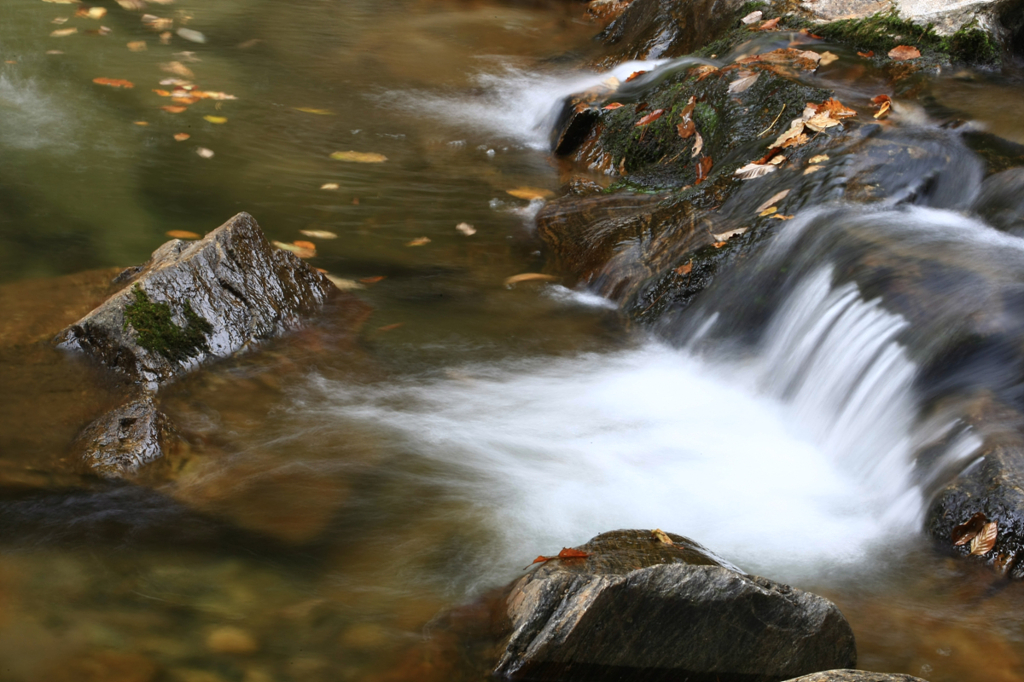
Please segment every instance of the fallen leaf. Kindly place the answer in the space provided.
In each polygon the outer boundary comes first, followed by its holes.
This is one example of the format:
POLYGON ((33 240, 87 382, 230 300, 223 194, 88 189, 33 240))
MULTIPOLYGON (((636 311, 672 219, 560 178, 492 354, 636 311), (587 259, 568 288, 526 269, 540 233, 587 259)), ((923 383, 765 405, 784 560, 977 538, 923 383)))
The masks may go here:
POLYGON ((312 242, 296 240, 292 243, 297 247, 303 249, 316 250, 316 245, 312 242))
POLYGON ((763 210, 759 213, 759 217, 766 217, 773 214, 777 212, 777 207, 773 206, 763 210))
POLYGON ((363 285, 354 280, 343 278, 328 274, 327 277, 339 290, 345 291, 365 289, 363 285))
POLYGON ((339 151, 331 154, 329 157, 335 160, 359 163, 381 163, 387 161, 387 157, 381 154, 375 153, 348 151, 343 152, 339 151))
POLYGON ((531 281, 557 281, 561 278, 551 275, 536 273, 521 273, 523 274, 514 275, 509 277, 504 280, 504 286, 508 288, 513 286, 519 283, 531 281))
POLYGON ((874 114, 873 118, 878 119, 884 118, 888 114, 890 110, 891 106, 890 102, 884 102, 881 106, 878 112, 874 114))
POLYGON ((748 228, 739 228, 731 230, 718 234, 714 234, 713 236, 717 242, 723 242, 728 241, 731 237, 741 235, 748 231, 748 228))
POLYGON ((754 212, 759 213, 772 206, 783 199, 789 194, 791 190, 787 189, 775 194, 756 208, 754 212))
POLYGON ((664 115, 665 111, 664 109, 657 109, 644 116, 634 124, 634 127, 640 127, 645 126, 658 119, 664 115))
POLYGON ((161 70, 190 80, 195 78, 195 75, 193 71, 179 61, 168 62, 160 64, 161 70))
POLYGON ((653 537, 659 541, 659 542, 667 545, 674 546, 674 543, 671 539, 665 532, 660 529, 655 529, 651 532, 653 537))
POLYGON ((760 73, 755 73, 755 74, 738 79, 730 84, 728 89, 729 93, 734 94, 742 93, 751 87, 756 82, 759 77, 760 73))
POLYGON ((993 521, 985 524, 978 534, 971 542, 970 555, 983 555, 992 550, 996 542, 998 531, 997 522, 993 521))
POLYGON ((779 147, 780 149, 793 147, 800 146, 807 143, 809 139, 807 135, 803 133, 801 133, 795 137, 788 140, 779 147))
POLYGON ((824 112, 828 112, 831 117, 839 119, 856 116, 856 112, 843 105, 837 98, 829 98, 821 104, 816 106, 816 109, 819 113, 824 112))
POLYGON ((332 111, 324 109, 309 108, 303 107, 295 107, 295 110, 305 113, 313 114, 318 115, 330 116, 335 115, 332 111))
POLYGON ((692 269, 692 261, 691 261, 675 269, 674 272, 679 275, 687 275, 691 273, 692 269))
POLYGON ((870 51, 863 52, 857 51, 857 55, 863 58, 870 58, 874 56, 874 52, 869 50, 870 51))
POLYGON ((199 31, 182 27, 176 31, 177 35, 182 38, 191 42, 200 43, 205 43, 206 39, 205 35, 199 31))
POLYGON ((617 102, 613 102, 604 106, 602 110, 614 110, 620 108, 625 105, 617 102))
POLYGON ((78 32, 78 28, 67 28, 65 29, 57 29, 51 32, 50 35, 52 37, 65 37, 74 34, 78 32))
POLYGON ((577 559, 589 557, 592 554, 571 548, 563 548, 557 556, 540 556, 532 562, 533 564, 545 562, 556 559, 577 559))
POLYGON ((45 54, 50 55, 60 55, 64 54, 64 52, 59 50, 47 50, 45 54))
POLYGON ((772 165, 776 166, 780 165, 788 159, 780 154, 781 155, 776 155, 771 158, 768 163, 772 165))
POLYGON ((146 25, 149 29, 156 31, 166 31, 173 27, 173 19, 169 18, 162 18, 150 14, 146 14, 141 17, 142 23, 146 25))
POLYGON ((135 125, 144 127, 149 125, 150 124, 146 121, 135 121, 134 123, 135 125))
POLYGON ((176 133, 173 137, 175 140, 181 142, 190 139, 190 135, 186 133, 176 133))
POLYGON ((395 323, 387 325, 376 328, 378 332, 388 332, 399 328, 405 325, 402 323, 395 323))
POLYGON ((58 25, 62 25, 68 21, 68 17, 56 17, 50 22, 58 25))
POLYGON ((200 239, 202 236, 194 232, 182 230, 172 230, 165 233, 168 236, 177 239, 184 239, 189 240, 196 239, 200 239))
POLYGON ((756 30, 763 31, 774 30, 777 26, 780 20, 780 17, 776 17, 776 18, 764 21, 756 30))
POLYGON ((778 169, 776 166, 750 163, 736 170, 733 174, 743 180, 761 177, 778 169))
POLYGON ((773 218, 784 221, 789 220, 791 220, 795 217, 792 215, 788 215, 776 214, 771 217, 773 218))
POLYGON ((677 132, 681 138, 686 139, 693 136, 696 132, 696 128, 694 122, 688 119, 677 125, 677 132))
POLYGON ((695 157, 700 154, 703 148, 703 139, 699 132, 695 132, 695 140, 693 149, 691 153, 691 158, 695 157))
POLYGON ((700 64, 691 69, 690 74, 695 74, 699 82, 719 70, 718 67, 705 64, 700 64))
POLYGON ((237 97, 223 92, 215 91, 193 91, 193 95, 202 99, 210 99, 218 101, 231 100, 236 100, 237 97))
POLYGON ((406 246, 412 247, 421 246, 429 243, 432 241, 427 237, 421 237, 412 240, 406 243, 406 246))
MULTIPOLYGON (((800 137, 803 133, 805 123, 802 118, 797 118, 792 121, 789 128, 778 137, 769 147, 769 149, 776 148, 782 148, 788 146, 793 146, 803 143, 799 141, 790 144, 790 142, 800 137)), ((804 142, 806 142, 806 136, 804 136, 804 142)))
POLYGON ((201 147, 196 148, 196 153, 203 158, 207 159, 211 158, 215 155, 213 151, 207 148, 201 147))
POLYGON ((981 512, 977 512, 965 522, 954 527, 951 532, 951 539, 955 546, 960 546, 973 540, 983 529, 988 520, 986 515, 981 512))
POLYGON ((829 160, 829 155, 822 154, 811 157, 808 161, 809 164, 817 164, 829 160))
POLYGON ((170 113, 175 114, 181 113, 187 110, 187 107, 183 106, 171 105, 165 105, 160 108, 170 113))
POLYGON ((901 61, 915 59, 920 57, 921 53, 916 47, 904 45, 901 45, 894 48, 888 52, 888 56, 892 59, 901 61))
POLYGON ((322 190, 338 190, 340 186, 336 183, 325 183, 319 188, 322 190))
POLYGON ((127 43, 127 46, 130 51, 137 52, 145 51, 147 49, 147 45, 145 41, 132 41, 127 43))
POLYGON ((702 157, 698 162, 696 168, 696 179, 695 184, 699 183, 706 179, 712 168, 712 161, 711 157, 702 157))
POLYGON ((123 88, 130 89, 134 87, 133 83, 127 80, 98 77, 93 79, 93 82, 99 84, 117 88, 123 88))
POLYGON ((159 37, 162 44, 166 45, 170 44, 170 42, 172 35, 168 30, 164 32, 160 33, 159 37))
POLYGON ((89 8, 81 8, 76 12, 76 16, 80 16, 96 20, 100 19, 107 15, 107 9, 104 7, 93 7, 89 8))
POLYGON ((822 55, 818 53, 813 51, 808 50, 804 51, 798 52, 797 57, 811 60, 817 64, 822 60, 822 55))
POLYGON ((471 225, 467 223, 463 222, 456 225, 455 229, 461 233, 466 236, 471 236, 476 233, 476 229, 471 225))
POLYGON ((222 124, 226 123, 228 119, 224 117, 209 115, 202 117, 207 121, 213 124, 222 124))
POLYGON ((519 187, 505 191, 506 193, 514 197, 530 201, 538 199, 548 199, 553 197, 554 193, 549 190, 530 187, 519 187))
POLYGON ((118 5, 127 10, 140 10, 145 8, 146 4, 144 0, 116 0, 118 5))
POLYGON ((629 82, 648 72, 645 70, 640 70, 632 73, 625 79, 625 82, 629 82))
MULTIPOLYGON (((318 230, 299 230, 300 233, 308 237, 320 239, 336 239, 338 235, 330 231, 318 230)), ((300 242, 294 242, 298 245, 300 242)))
POLYGON ((813 115, 810 119, 805 121, 806 127, 816 132, 820 132, 828 128, 836 126, 840 124, 839 120, 832 118, 828 112, 824 112, 813 115))
POLYGON ((741 22, 746 25, 750 25, 755 23, 761 20, 763 16, 763 11, 757 10, 741 18, 741 22))
POLYGON ((821 66, 825 66, 834 62, 840 58, 833 53, 827 51, 821 54, 819 64, 821 66))
POLYGON ((721 248, 726 245, 727 242, 723 241, 721 241, 713 243, 713 247, 717 249, 721 248))
POLYGON ((370 285, 378 283, 386 278, 386 276, 374 276, 370 277, 362 278, 359 281, 364 284, 370 285))
POLYGON ((811 165, 806 168, 803 175, 809 175, 823 168, 819 165, 811 165))

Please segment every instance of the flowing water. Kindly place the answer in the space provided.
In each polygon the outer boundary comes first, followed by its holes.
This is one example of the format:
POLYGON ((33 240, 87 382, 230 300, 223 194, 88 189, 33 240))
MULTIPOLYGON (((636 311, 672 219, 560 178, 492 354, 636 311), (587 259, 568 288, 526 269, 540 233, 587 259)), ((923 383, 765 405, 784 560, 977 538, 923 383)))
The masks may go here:
MULTIPOLYGON (((531 227, 540 204, 507 194, 517 186, 557 190, 562 180, 546 151, 559 99, 609 77, 579 70, 597 29, 574 3, 465 0, 175 2, 148 6, 191 40, 109 2, 102 18, 75 17, 74 5, 5 0, 0 8, 0 255, 3 306, 0 420, 0 680, 405 680, 481 678, 480 661, 446 641, 436 616, 512 579, 533 559, 614 528, 660 528, 692 537, 744 568, 835 599, 855 628, 861 667, 943 680, 1024 680, 1024 590, 976 565, 939 555, 920 530, 929 496, 949 472, 969 464, 984 436, 964 427, 962 403, 981 389, 1012 403, 1020 397, 1006 358, 989 348, 960 374, 936 374, 940 343, 962 319, 1013 330, 1024 265, 1024 241, 972 217, 984 167, 941 117, 948 109, 1009 139, 1024 139, 1017 118, 979 103, 1020 91, 1011 78, 965 72, 936 77, 927 102, 904 101, 883 140, 908 150, 939 149, 947 161, 924 183, 875 174, 895 198, 871 207, 809 205, 768 245, 752 273, 719 280, 682 319, 669 314, 654 334, 628 329, 604 298, 551 283, 504 286, 504 278, 544 267, 531 227), (315 327, 171 386, 163 404, 190 443, 140 486, 104 487, 80 478, 64 458, 73 433, 117 398, 102 375, 38 346, 23 346, 100 300, 110 272, 76 273, 143 262, 170 230, 208 231, 241 209, 250 212, 275 241, 305 239, 300 230, 334 231, 338 239, 318 239, 314 264, 347 281, 366 306, 343 305, 315 327), (175 114, 155 90, 174 77, 238 98, 200 101, 175 114), (384 163, 348 163, 328 157, 335 150, 383 154, 384 163), (942 439, 941 459, 924 470, 914 455, 942 439), (127 79, 131 90, 94 84, 93 78, 127 79)), ((876 73, 835 68, 826 82, 846 101, 875 95, 876 73)))

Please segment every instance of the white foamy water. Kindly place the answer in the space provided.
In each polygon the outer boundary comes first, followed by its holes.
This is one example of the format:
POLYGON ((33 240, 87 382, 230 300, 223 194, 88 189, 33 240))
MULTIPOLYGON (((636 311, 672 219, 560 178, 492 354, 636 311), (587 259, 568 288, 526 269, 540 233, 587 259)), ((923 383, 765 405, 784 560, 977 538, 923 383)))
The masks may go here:
POLYGON ((922 503, 910 483, 908 460, 913 407, 909 391, 914 369, 893 338, 905 322, 862 300, 851 287, 832 291, 825 271, 807 279, 781 312, 761 354, 740 362, 702 360, 688 352, 653 343, 628 351, 460 367, 447 378, 357 386, 317 378, 303 409, 320 411, 319 418, 343 430, 353 423, 376 430, 410 470, 422 471, 424 461, 446 498, 459 501, 500 545, 503 556, 488 558, 495 566, 507 566, 617 528, 660 528, 692 537, 745 568, 789 578, 856 563, 895 532, 915 532, 922 503))

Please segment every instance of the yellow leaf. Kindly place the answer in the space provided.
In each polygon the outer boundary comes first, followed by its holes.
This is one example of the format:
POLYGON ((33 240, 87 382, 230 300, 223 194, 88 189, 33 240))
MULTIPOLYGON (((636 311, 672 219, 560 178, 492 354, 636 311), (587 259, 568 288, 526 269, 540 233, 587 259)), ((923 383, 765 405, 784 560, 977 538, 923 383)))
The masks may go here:
POLYGON ((134 124, 138 126, 144 127, 149 125, 149 123, 145 121, 135 121, 134 124))
POLYGON ((555 276, 538 273, 523 273, 509 277, 504 280, 504 286, 511 287, 518 283, 532 281, 557 281, 560 279, 555 276))
POLYGON ((320 189, 325 190, 335 190, 339 189, 339 185, 336 183, 326 183, 321 185, 320 189))
POLYGON ((554 193, 549 190, 539 188, 527 187, 518 187, 505 191, 510 195, 522 199, 530 201, 538 199, 548 199, 554 196, 554 193))
POLYGON ((405 245, 411 247, 424 245, 430 243, 430 239, 426 237, 421 237, 412 240, 405 245))
POLYGON ((201 235, 190 231, 180 230, 172 230, 165 233, 168 236, 177 239, 190 239, 188 240, 200 239, 201 235))
POLYGON ((300 230, 300 233, 311 238, 328 239, 336 239, 338 235, 332 232, 321 230, 300 230))
POLYGON ((754 211, 759 213, 772 206, 786 197, 791 191, 787 189, 779 192, 773 195, 767 200, 758 206, 754 211))
POLYGON ((759 217, 765 217, 777 212, 777 207, 773 206, 764 210, 759 213, 759 217))
POLYGON ((820 58, 819 65, 824 66, 834 62, 840 58, 838 56, 830 52, 826 51, 827 52, 822 53, 820 58))
POLYGON ((335 160, 360 163, 381 163, 387 161, 387 157, 381 154, 373 153, 350 151, 339 151, 331 154, 329 157, 335 160))
POLYGON ((363 285, 351 279, 347 279, 328 274, 327 277, 337 288, 343 291, 365 289, 363 285))
POLYGON ((821 169, 821 165, 811 165, 806 168, 803 175, 809 175, 821 169))
POLYGON ((654 529, 652 532, 652 536, 660 542, 667 545, 674 546, 674 543, 671 539, 665 532, 660 529, 654 529))
POLYGON ((772 218, 780 220, 785 221, 793 219, 795 217, 792 215, 788 215, 776 214, 772 216, 772 218))
POLYGON ((71 35, 77 33, 78 29, 76 28, 69 28, 65 29, 58 29, 51 32, 50 35, 52 37, 63 37, 71 35))
POLYGON ((328 116, 335 115, 332 111, 324 109, 309 108, 301 107, 295 107, 295 110, 302 112, 311 114, 328 116))
POLYGON ((210 115, 206 115, 203 119, 213 124, 222 124, 226 123, 228 119, 224 117, 210 115))
POLYGON ((133 41, 126 44, 130 51, 137 52, 145 51, 147 48, 146 41, 133 41))
POLYGON ((810 158, 809 161, 810 164, 817 164, 829 160, 829 156, 825 154, 821 154, 810 158))
POLYGON ((92 7, 85 11, 85 16, 91 19, 99 19, 103 17, 107 14, 107 9, 103 7, 92 7))

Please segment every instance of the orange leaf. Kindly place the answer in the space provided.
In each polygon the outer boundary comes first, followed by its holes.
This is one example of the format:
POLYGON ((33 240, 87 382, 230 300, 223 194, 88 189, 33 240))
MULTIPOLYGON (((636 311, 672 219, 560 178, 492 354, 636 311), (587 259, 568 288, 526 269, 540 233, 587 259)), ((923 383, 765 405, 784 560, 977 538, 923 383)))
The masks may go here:
POLYGON ((615 103, 611 103, 603 107, 604 110, 614 110, 620 108, 625 105, 616 102, 615 103))
POLYGON ((585 558, 590 556, 592 554, 571 548, 563 548, 559 553, 557 558, 562 559, 585 558))
POLYGON ((691 261, 675 269, 674 272, 679 275, 687 275, 691 273, 692 269, 692 261, 691 261))
POLYGON ((394 330, 404 326, 404 323, 395 323, 393 324, 385 325, 378 328, 377 331, 382 332, 386 332, 394 330))
POLYGON ((189 139, 190 135, 186 133, 178 133, 173 136, 176 141, 184 141, 189 139))
POLYGON ((837 99, 833 98, 829 98, 819 105, 816 105, 816 109, 819 113, 827 111, 832 118, 840 118, 856 116, 856 112, 848 108, 837 99))
POLYGON ((648 72, 645 70, 641 70, 631 73, 625 80, 625 82, 629 82, 648 72))
POLYGON ((556 557, 548 557, 541 555, 543 556, 539 556, 530 564, 542 563, 550 560, 556 557))
POLYGON ((161 107, 163 110, 173 114, 177 114, 186 111, 187 108, 183 106, 166 105, 161 107))
POLYGON ((711 157, 702 157, 698 162, 696 167, 697 173, 697 177, 695 183, 699 183, 706 179, 712 167, 712 161, 711 157))
POLYGON ((677 130, 680 137, 684 139, 687 139, 695 134, 696 130, 695 125, 692 120, 687 119, 684 122, 677 125, 677 130))
POLYGON ((316 246, 313 242, 297 240, 292 243, 297 247, 305 249, 314 250, 316 249, 316 246))
POLYGON ((180 230, 172 230, 165 233, 165 234, 170 237, 177 239, 198 239, 202 237, 198 234, 190 231, 180 230))
POLYGON ((118 88, 124 88, 129 89, 135 87, 132 82, 122 79, 115 79, 100 77, 93 79, 93 82, 102 85, 118 88))
POLYGON ((892 59, 901 61, 919 58, 921 54, 917 48, 912 46, 901 45, 894 48, 888 52, 888 56, 892 59))
POLYGON ((857 55, 863 58, 870 58, 874 56, 874 52, 870 50, 866 52, 862 52, 858 51, 857 55))
POLYGON ((658 119, 664 115, 664 109, 657 109, 642 117, 635 125, 635 127, 640 127, 645 126, 658 119))
POLYGON ((776 18, 764 21, 756 30, 761 31, 774 30, 777 26, 781 18, 777 17, 776 18))
POLYGON ((890 96, 883 94, 875 97, 871 100, 876 106, 880 106, 884 103, 891 102, 890 96))
POLYGON ((366 284, 374 284, 379 282, 385 279, 385 276, 374 276, 372 277, 368 277, 360 279, 359 282, 366 284))

